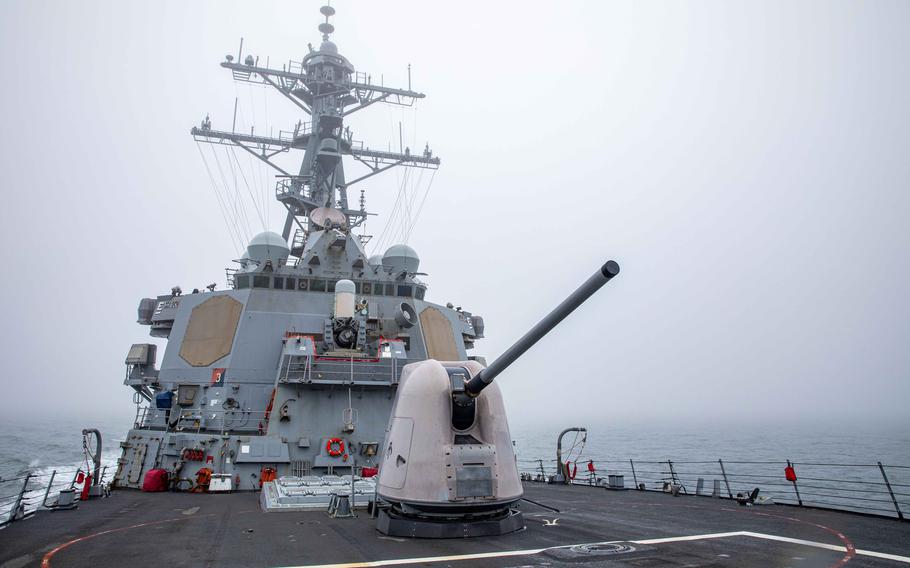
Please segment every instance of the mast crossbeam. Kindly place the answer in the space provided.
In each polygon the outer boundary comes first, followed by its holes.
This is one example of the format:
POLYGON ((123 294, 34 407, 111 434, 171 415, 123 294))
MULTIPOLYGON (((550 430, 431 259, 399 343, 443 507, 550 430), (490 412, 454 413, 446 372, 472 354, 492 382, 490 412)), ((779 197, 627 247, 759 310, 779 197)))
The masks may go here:
MULTIPOLYGON (((223 61, 220 66, 231 70, 234 79, 239 82, 271 85, 309 113, 310 109, 304 105, 312 99, 313 94, 306 84, 308 77, 305 73, 257 66, 223 61)), ((413 106, 417 99, 425 98, 426 94, 407 89, 394 88, 357 80, 353 81, 340 81, 336 84, 342 89, 339 93, 351 93, 358 104, 352 109, 345 111, 346 116, 376 102, 381 102, 401 106, 413 106)))
MULTIPOLYGON (((191 133, 197 141, 225 144, 234 144, 241 142, 252 144, 261 150, 263 154, 283 152, 293 149, 305 150, 310 133, 308 123, 304 123, 294 131, 281 131, 278 138, 258 135, 193 127, 191 133)), ((437 169, 440 164, 440 159, 426 152, 415 154, 406 149, 404 153, 375 150, 365 147, 362 141, 345 141, 340 145, 342 154, 351 155, 372 169, 376 169, 388 164, 430 169, 437 169)))

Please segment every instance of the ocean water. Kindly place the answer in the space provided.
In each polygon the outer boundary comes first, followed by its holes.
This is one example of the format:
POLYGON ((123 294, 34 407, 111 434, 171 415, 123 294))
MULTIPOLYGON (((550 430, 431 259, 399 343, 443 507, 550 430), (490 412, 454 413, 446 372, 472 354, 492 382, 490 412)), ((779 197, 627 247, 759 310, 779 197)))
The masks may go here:
MULTIPOLYGON (((722 496, 760 488, 760 495, 780 503, 799 503, 896 516, 895 501, 905 514, 910 512, 910 428, 905 424, 848 424, 840 423, 812 424, 744 423, 740 424, 680 423, 667 422, 663 424, 607 424, 588 427, 586 434, 568 433, 564 439, 563 461, 570 461, 573 474, 577 465, 576 483, 590 481, 596 476, 622 475, 627 489, 643 484, 648 489, 659 490, 666 481, 681 484, 687 493, 696 493, 699 477, 710 494, 717 479, 722 496), (786 480, 784 470, 789 460, 798 477, 796 486, 786 480), (588 461, 596 472, 589 473, 588 461)), ((538 426, 515 426, 512 431, 520 471, 527 473, 549 475, 556 472, 556 441, 562 427, 542 428, 538 426)))
MULTIPOLYGON (((781 502, 796 502, 795 490, 784 478, 783 467, 791 459, 799 477, 800 495, 806 503, 890 514, 895 508, 877 463, 881 461, 899 506, 910 513, 910 428, 899 425, 804 424, 800 425, 668 422, 664 423, 588 425, 586 435, 568 434, 564 440, 564 458, 578 464, 577 483, 592 479, 586 463, 591 460, 597 476, 624 475, 627 488, 643 482, 648 489, 659 489, 664 481, 674 480, 693 493, 701 477, 709 493, 716 478, 722 482, 722 493, 747 491, 758 485, 764 495, 781 502), (718 460, 724 460, 723 471, 718 460)), ((131 419, 111 419, 35 421, 1 420, 0 480, 0 522, 28 472, 36 476, 28 494, 31 507, 39 504, 52 471, 59 470, 54 485, 55 491, 70 484, 77 467, 85 467, 81 430, 86 426, 101 429, 103 441, 102 463, 107 466, 106 480, 113 478, 120 445, 131 425, 131 419)), ((556 472, 556 439, 562 427, 518 423, 511 428, 520 471, 535 474, 542 470, 548 475, 556 472)))
MULTIPOLYGON (((0 523, 6 520, 25 481, 25 474, 32 474, 24 500, 25 510, 30 511, 36 509, 44 498, 48 484, 53 483, 48 502, 52 504, 58 490, 71 486, 77 469, 91 469, 84 459, 82 428, 98 428, 102 434, 102 464, 106 466, 105 481, 112 479, 120 449, 118 444, 123 440, 132 423, 129 419, 83 420, 56 420, 44 422, 29 420, 1 419, 0 425, 0 523)), ((94 437, 90 447, 94 451, 94 437)))
MULTIPOLYGON (((910 466, 910 423, 874 424, 805 423, 801 424, 751 423, 700 423, 668 421, 664 423, 626 424, 567 424, 563 427, 588 426, 585 454, 599 459, 622 460, 767 460, 807 462, 872 463, 879 461, 891 465, 910 466)), ((562 427, 549 427, 518 425, 510 429, 521 458, 535 459, 543 457, 555 459, 556 439, 562 427)), ((571 445, 574 435, 569 435, 565 441, 571 445)))

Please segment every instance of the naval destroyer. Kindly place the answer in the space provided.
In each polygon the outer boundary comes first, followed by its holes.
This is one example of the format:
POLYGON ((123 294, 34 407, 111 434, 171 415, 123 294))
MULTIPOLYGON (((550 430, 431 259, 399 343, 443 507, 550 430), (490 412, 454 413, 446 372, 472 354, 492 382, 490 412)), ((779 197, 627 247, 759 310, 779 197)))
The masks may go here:
POLYGON ((377 257, 366 254, 366 237, 356 231, 368 216, 363 199, 351 204, 351 188, 393 167, 437 169, 441 160, 429 149, 376 150, 355 140, 344 118, 375 103, 409 105, 425 95, 407 88, 389 88, 356 71, 331 40, 333 7, 323 6, 322 43, 300 60, 275 69, 242 51, 220 63, 238 81, 269 85, 308 118, 277 137, 217 128, 207 117, 190 132, 197 141, 241 148, 276 171, 275 197, 288 211, 280 233, 257 234, 228 273, 229 289, 184 292, 178 288, 139 301, 138 322, 168 344, 159 363, 155 343, 133 344, 127 353, 125 385, 134 390, 138 416, 124 443, 109 487, 100 469, 100 432, 85 431, 98 439, 78 509, 70 489, 32 521, 12 524, 0 533, 0 566, 87 566, 160 565, 197 566, 574 565, 629 566, 889 566, 910 562, 905 553, 910 539, 906 523, 833 511, 750 506, 755 499, 677 499, 657 492, 631 491, 596 482, 582 486, 519 474, 499 391, 493 379, 620 271, 610 260, 493 363, 470 353, 484 334, 484 318, 467 310, 430 301, 416 251, 404 244, 394 244, 377 257), (302 151, 300 169, 283 170, 273 158, 302 151), (350 180, 344 173, 345 158, 365 165, 369 172, 350 180))
POLYGON ((462 361, 485 330, 482 316, 429 302, 416 251, 402 243, 371 257, 365 250, 367 238, 357 232, 369 215, 363 199, 351 204, 350 194, 376 175, 395 167, 438 169, 441 160, 427 146, 419 152, 375 150, 355 139, 344 119, 376 103, 410 105, 425 95, 410 89, 374 84, 366 74, 358 73, 331 40, 333 7, 323 6, 322 42, 301 59, 273 69, 241 51, 220 63, 237 81, 269 85, 308 118, 276 137, 219 128, 207 118, 190 132, 197 141, 243 149, 271 167, 276 176, 275 197, 288 211, 280 233, 264 232, 253 237, 236 267, 228 270, 229 289, 185 294, 179 289, 140 301, 138 323, 149 326, 151 335, 168 341, 159 366, 154 344, 133 345, 127 358, 127 384, 136 391, 142 409, 137 426, 127 434, 114 483, 116 487, 139 488, 148 469, 166 468, 173 484, 182 489, 197 487, 200 467, 210 471, 218 487, 231 491, 259 490, 268 480, 288 474, 308 478, 375 470, 396 388, 405 365, 423 359, 462 361), (288 172, 275 159, 290 153, 303 153, 299 168, 288 172), (356 178, 345 175, 344 156, 368 167, 367 173, 356 178))

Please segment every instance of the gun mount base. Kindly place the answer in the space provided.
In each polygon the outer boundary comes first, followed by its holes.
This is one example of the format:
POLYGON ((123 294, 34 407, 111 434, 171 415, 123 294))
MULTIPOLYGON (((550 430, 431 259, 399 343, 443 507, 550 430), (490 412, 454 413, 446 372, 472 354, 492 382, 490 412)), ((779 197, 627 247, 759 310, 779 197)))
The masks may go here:
POLYGON ((497 536, 512 533, 525 527, 522 513, 510 507, 503 508, 497 515, 473 519, 466 515, 460 519, 437 519, 404 515, 393 506, 386 509, 379 509, 377 528, 380 533, 390 536, 418 538, 465 538, 487 536, 497 536))

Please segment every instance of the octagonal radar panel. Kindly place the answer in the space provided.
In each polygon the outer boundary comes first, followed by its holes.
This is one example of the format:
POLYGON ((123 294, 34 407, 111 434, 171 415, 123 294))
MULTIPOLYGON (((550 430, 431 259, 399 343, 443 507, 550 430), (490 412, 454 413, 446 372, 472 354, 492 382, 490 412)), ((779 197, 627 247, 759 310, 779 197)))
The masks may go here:
POLYGON ((310 220, 319 228, 327 228, 330 226, 346 226, 346 219, 343 213, 337 209, 325 207, 321 207, 313 210, 309 216, 310 220))

